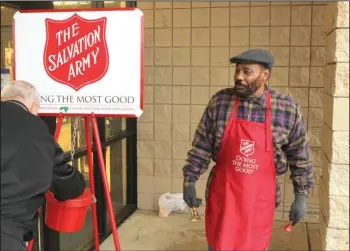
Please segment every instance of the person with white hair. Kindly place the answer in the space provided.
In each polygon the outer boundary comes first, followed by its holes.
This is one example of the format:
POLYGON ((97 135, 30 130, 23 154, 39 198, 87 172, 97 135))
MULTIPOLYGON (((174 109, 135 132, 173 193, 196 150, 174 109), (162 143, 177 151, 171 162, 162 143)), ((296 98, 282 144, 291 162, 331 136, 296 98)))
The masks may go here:
POLYGON ((25 242, 32 240, 37 230, 38 216, 38 211, 45 201, 45 194, 48 190, 52 191, 56 199, 60 201, 76 198, 84 192, 85 184, 83 175, 75 168, 69 165, 60 146, 56 143, 45 122, 37 116, 40 106, 40 97, 35 87, 26 81, 17 80, 4 86, 1 92, 1 250, 14 251, 26 250, 25 242))

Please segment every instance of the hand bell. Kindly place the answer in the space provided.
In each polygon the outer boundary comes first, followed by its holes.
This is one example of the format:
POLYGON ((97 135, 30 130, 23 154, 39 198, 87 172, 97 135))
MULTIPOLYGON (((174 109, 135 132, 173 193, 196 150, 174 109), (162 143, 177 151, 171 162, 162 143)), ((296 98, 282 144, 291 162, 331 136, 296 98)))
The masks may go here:
POLYGON ((196 207, 192 207, 191 212, 190 221, 197 221, 201 220, 201 216, 200 218, 199 214, 195 208, 196 207))

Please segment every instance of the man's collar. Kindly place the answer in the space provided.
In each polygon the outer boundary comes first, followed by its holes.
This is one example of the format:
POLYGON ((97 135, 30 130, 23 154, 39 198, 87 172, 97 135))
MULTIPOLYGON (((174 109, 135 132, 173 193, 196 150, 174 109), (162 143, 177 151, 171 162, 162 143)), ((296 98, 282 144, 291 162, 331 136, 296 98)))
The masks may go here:
POLYGON ((22 102, 15 100, 6 100, 1 102, 8 103, 12 103, 20 107, 29 112, 29 110, 26 106, 26 104, 25 106, 22 102))
POLYGON ((265 107, 266 94, 269 90, 268 86, 266 85, 265 84, 264 90, 261 94, 257 96, 253 95, 252 95, 248 97, 239 97, 241 101, 242 100, 243 102, 243 100, 248 101, 253 101, 260 104, 261 106, 265 107))

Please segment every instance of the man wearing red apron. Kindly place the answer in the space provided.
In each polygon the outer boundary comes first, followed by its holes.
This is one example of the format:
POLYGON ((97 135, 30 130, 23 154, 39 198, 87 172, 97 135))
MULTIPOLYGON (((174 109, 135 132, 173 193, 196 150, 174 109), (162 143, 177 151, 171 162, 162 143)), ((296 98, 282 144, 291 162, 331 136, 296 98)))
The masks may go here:
POLYGON ((281 200, 280 188, 276 176, 286 173, 289 167, 294 188, 295 200, 292 204, 289 217, 294 226, 306 213, 306 206, 308 190, 313 184, 311 160, 308 139, 300 108, 293 99, 267 87, 268 81, 274 60, 272 55, 266 51, 257 49, 245 52, 235 57, 231 58, 230 62, 236 64, 234 88, 228 88, 220 91, 213 96, 208 105, 197 128, 191 149, 188 153, 187 163, 184 168, 184 199, 189 207, 199 207, 202 201, 196 196, 195 183, 201 175, 207 170, 211 159, 216 163, 209 175, 206 194, 206 213, 205 218, 207 239, 210 250, 223 250, 260 251, 267 250, 271 239, 275 211, 281 200))

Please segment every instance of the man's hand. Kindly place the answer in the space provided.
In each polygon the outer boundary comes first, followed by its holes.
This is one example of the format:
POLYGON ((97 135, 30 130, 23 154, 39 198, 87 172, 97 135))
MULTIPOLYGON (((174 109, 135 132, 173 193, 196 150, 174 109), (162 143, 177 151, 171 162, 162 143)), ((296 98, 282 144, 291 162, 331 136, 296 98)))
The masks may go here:
POLYGON ((196 207, 194 208, 198 208, 202 203, 202 199, 196 197, 196 193, 195 184, 194 182, 189 182, 185 181, 184 184, 183 194, 183 198, 187 205, 191 208, 196 207))
POLYGON ((54 166, 53 171, 52 182, 50 190, 54 193, 55 197, 58 201, 63 201, 75 198, 80 196, 84 192, 86 185, 84 180, 84 176, 79 172, 77 168, 75 168, 68 164, 69 160, 65 159, 64 153, 62 149, 57 142, 53 141, 53 137, 52 139, 55 150, 55 154, 53 157, 53 162, 54 166))
POLYGON ((296 193, 294 202, 292 203, 289 215, 289 219, 292 223, 292 227, 293 226, 299 222, 305 215, 307 210, 307 195, 305 194, 297 194, 296 193))

